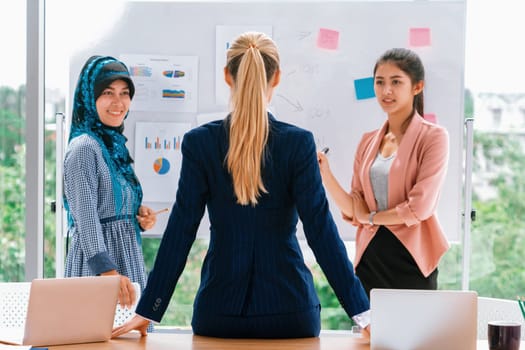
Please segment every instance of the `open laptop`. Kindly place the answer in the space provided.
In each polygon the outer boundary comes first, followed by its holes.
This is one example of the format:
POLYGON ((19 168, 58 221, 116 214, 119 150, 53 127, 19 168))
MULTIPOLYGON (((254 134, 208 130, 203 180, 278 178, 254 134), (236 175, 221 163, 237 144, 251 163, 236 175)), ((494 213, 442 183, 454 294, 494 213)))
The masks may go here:
POLYGON ((45 346, 106 341, 110 339, 114 320, 120 285, 120 276, 101 276, 99 277, 83 277, 48 279, 35 279, 31 283, 25 326, 21 328, 0 329, 0 343, 19 345, 45 346))
POLYGON ((477 293, 472 291, 433 290, 379 289, 372 289, 370 294, 371 312, 371 350, 475 350, 477 339, 477 293))

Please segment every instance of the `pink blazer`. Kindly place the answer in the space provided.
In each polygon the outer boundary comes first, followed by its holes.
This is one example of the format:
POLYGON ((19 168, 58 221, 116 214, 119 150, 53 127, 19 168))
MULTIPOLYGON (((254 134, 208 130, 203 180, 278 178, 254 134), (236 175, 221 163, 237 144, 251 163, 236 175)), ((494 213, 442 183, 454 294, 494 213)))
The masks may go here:
MULTIPOLYGON (((424 120, 417 112, 412 119, 402 139, 391 167, 389 175, 388 200, 388 208, 396 208, 398 215, 403 218, 404 224, 391 225, 387 226, 409 251, 415 260, 421 272, 426 277, 437 267, 440 259, 447 250, 449 246, 436 215, 436 210, 441 187, 444 181, 447 169, 448 159, 448 132, 442 127, 424 120)), ((382 128, 368 133, 364 134, 358 146, 355 157, 351 190, 362 192, 370 210, 377 210, 369 174, 370 168, 379 150, 380 143, 387 129, 387 121, 382 128)), ((376 233, 378 226, 362 225, 354 221, 353 224, 357 226, 355 266, 357 266, 366 248, 376 233)))

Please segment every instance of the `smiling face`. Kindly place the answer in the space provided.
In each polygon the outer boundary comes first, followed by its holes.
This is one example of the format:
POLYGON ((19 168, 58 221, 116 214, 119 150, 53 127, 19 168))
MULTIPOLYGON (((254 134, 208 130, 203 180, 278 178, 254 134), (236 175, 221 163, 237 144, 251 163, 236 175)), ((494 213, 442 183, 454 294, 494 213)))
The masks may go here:
POLYGON ((102 92, 96 101, 96 107, 100 120, 104 125, 112 127, 119 127, 122 123, 128 112, 131 100, 130 94, 130 90, 127 83, 122 80, 115 80, 106 88, 102 92))
POLYGON ((412 113, 414 96, 420 93, 423 88, 423 81, 413 84, 409 75, 399 68, 396 64, 388 61, 377 66, 374 78, 374 89, 377 100, 384 111, 390 116, 399 115, 405 117, 412 113))

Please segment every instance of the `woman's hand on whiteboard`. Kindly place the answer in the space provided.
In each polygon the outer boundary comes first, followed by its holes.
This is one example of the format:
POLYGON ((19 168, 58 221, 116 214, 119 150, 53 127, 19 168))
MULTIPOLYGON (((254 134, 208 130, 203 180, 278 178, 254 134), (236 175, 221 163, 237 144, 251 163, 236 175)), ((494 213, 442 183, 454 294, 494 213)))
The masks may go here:
POLYGON ((156 223, 157 219, 157 214, 155 211, 150 208, 146 206, 141 206, 139 209, 137 217, 139 224, 143 230, 148 230, 154 227, 156 223))
POLYGON ((326 178, 330 175, 331 175, 331 171, 328 159, 326 153, 322 151, 317 151, 317 155, 320 171, 321 176, 324 182, 326 178))

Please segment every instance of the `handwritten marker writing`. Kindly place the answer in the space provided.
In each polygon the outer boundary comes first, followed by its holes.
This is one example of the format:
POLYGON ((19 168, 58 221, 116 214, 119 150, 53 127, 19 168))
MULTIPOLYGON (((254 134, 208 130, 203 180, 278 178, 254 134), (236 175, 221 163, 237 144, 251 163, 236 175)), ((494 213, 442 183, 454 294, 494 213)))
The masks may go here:
POLYGON ((326 147, 322 149, 321 152, 325 154, 327 154, 329 151, 329 147, 326 147))
POLYGON ((164 208, 160 210, 153 213, 154 214, 156 215, 159 214, 166 212, 170 211, 169 210, 169 208, 164 208))

